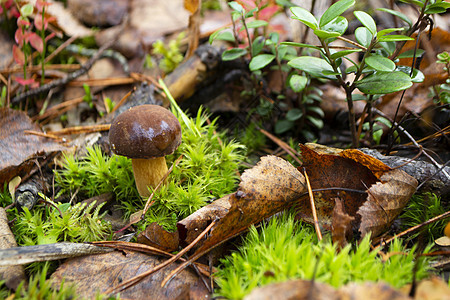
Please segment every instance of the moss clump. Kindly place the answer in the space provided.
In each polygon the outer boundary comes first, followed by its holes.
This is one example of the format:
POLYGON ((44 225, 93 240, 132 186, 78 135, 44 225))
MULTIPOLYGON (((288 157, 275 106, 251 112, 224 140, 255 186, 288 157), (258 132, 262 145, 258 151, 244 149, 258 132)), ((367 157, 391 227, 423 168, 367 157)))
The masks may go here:
MULTIPOLYGON (((179 156, 183 156, 178 166, 174 168, 168 179, 167 184, 155 193, 152 205, 146 216, 146 222, 140 225, 144 228, 149 222, 157 222, 169 230, 174 229, 177 220, 185 217, 207 204, 211 200, 232 192, 236 189, 239 176, 238 172, 239 162, 243 160, 244 146, 234 141, 228 141, 224 132, 216 132, 216 122, 207 123, 208 117, 200 108, 196 118, 188 118, 184 113, 175 111, 175 115, 179 118, 182 128, 182 143, 175 153, 166 157, 169 166, 174 163, 179 156)), ((127 216, 143 208, 145 199, 140 198, 136 189, 130 159, 115 155, 109 157, 102 153, 99 147, 87 148, 87 155, 79 159, 65 155, 62 170, 58 171, 55 178, 58 186, 62 188, 62 192, 71 194, 75 192, 82 196, 91 197, 108 192, 113 192, 127 216)))
MULTIPOLYGON (((408 251, 399 240, 393 241, 388 252, 393 253, 386 262, 378 254, 378 250, 370 251, 370 237, 364 238, 360 244, 353 249, 350 245, 338 251, 327 236, 319 243, 312 227, 295 221, 293 215, 288 214, 283 216, 274 218, 259 230, 252 227, 239 250, 222 260, 220 269, 216 276, 219 287, 218 294, 230 299, 241 299, 250 292, 253 288, 275 282, 285 281, 289 279, 314 279, 338 287, 350 282, 377 281, 384 281, 395 287, 400 287, 412 281, 415 259, 414 248, 408 251)), ((427 267, 425 259, 421 259, 418 263, 416 277, 419 280, 427 276, 427 267)))
POLYGON ((111 231, 110 224, 103 220, 103 216, 100 212, 102 205, 97 206, 94 210, 95 202, 88 206, 80 204, 72 206, 68 203, 58 204, 58 209, 51 207, 37 206, 31 211, 24 207, 22 212, 15 223, 13 229, 18 245, 23 246, 45 244, 67 241, 68 242, 84 242, 100 240, 104 239, 111 231))

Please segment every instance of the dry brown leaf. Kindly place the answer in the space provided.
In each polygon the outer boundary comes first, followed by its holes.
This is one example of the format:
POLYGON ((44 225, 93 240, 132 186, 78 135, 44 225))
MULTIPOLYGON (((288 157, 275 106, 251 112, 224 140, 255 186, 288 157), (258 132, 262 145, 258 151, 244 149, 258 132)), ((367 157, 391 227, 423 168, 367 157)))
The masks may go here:
POLYGON ((46 138, 41 137, 24 133, 24 130, 41 131, 38 125, 32 122, 25 112, 20 111, 7 108, 0 108, 0 186, 3 186, 5 182, 9 182, 12 178, 18 175, 22 177, 28 173, 35 163, 35 159, 48 156, 55 152, 65 149, 65 147, 46 138))
POLYGON ((306 280, 293 280, 289 281, 276 283, 256 288, 248 295, 243 300, 276 300, 274 299, 283 300, 291 300, 295 299, 300 300, 307 300, 311 299, 318 300, 337 300, 342 299, 335 289, 329 285, 318 282, 313 282, 306 280))
MULTIPOLYGON (((167 258, 133 252, 123 251, 125 252, 112 252, 104 254, 92 255, 68 260, 59 267, 52 275, 53 283, 55 287, 59 287, 63 278, 66 285, 72 283, 76 286, 77 294, 85 298, 93 299, 98 291, 103 292, 117 285, 126 279, 131 278, 146 271, 163 262, 167 258)), ((172 280, 163 288, 161 288, 161 282, 168 273, 178 266, 178 263, 174 263, 161 270, 147 277, 135 285, 121 292, 120 295, 122 299, 189 299, 189 295, 191 288, 202 290, 204 298, 208 293, 194 271, 187 269, 172 280)))
POLYGON ((343 204, 341 199, 335 197, 335 206, 332 213, 332 231, 331 229, 333 243, 337 244, 341 249, 347 245, 347 241, 351 240, 353 234, 352 227, 352 223, 355 218, 348 215, 344 210, 343 204))
POLYGON ((386 230, 400 213, 404 207, 416 190, 418 184, 416 180, 402 171, 397 169, 395 169, 385 173, 380 177, 380 181, 370 187, 368 191, 369 195, 367 201, 359 208, 358 213, 361 217, 360 231, 363 236, 372 231, 372 236, 377 236, 386 230))
MULTIPOLYGON (((431 278, 420 282, 417 284, 414 300, 450 300, 450 288, 447 283, 440 278, 435 276, 431 278)), ((407 285, 400 289, 405 293, 409 293, 411 286, 407 285)))
POLYGON ((378 300, 382 299, 397 300, 407 300, 412 298, 403 293, 382 282, 375 283, 371 282, 366 282, 364 283, 350 283, 340 288, 339 291, 342 300, 362 299, 367 300, 378 300))
MULTIPOLYGON (((211 230, 209 237, 204 241, 194 254, 202 253, 243 232, 251 225, 257 223, 278 212, 289 207, 300 195, 306 191, 303 175, 288 162, 276 156, 266 156, 261 158, 261 161, 254 167, 245 171, 241 177, 241 182, 236 193, 226 196, 226 200, 221 206, 226 208, 220 213, 225 213, 211 230)), ((187 236, 194 237, 204 229, 187 225, 185 220, 179 222, 179 226, 192 228, 189 233, 180 233, 180 238, 187 236)))
POLYGON ((369 282, 365 283, 351 283, 342 287, 337 290, 327 284, 305 280, 292 280, 286 282, 276 283, 257 288, 244 298, 246 300, 267 300, 271 299, 284 300, 299 299, 310 300, 349 300, 353 299, 376 300, 382 299, 399 300, 407 300, 412 298, 382 282, 378 283, 369 282))
MULTIPOLYGON (((417 180, 400 170, 393 170, 380 161, 355 149, 346 150, 328 149, 323 146, 310 144, 306 146, 301 145, 303 164, 310 178, 312 189, 319 189, 315 194, 316 207, 318 208, 319 221, 325 228, 330 229, 332 212, 335 204, 329 200, 338 197, 343 200, 343 211, 355 219, 353 223, 354 230, 358 229, 363 236, 371 231, 373 237, 378 235, 388 228, 404 207, 417 188, 417 180), (321 189, 335 187, 335 189, 320 191, 321 189), (342 188, 355 190, 354 192, 341 190, 342 188), (310 148, 318 149, 319 153, 310 148), (319 154, 321 153, 335 153, 333 154, 319 154)), ((303 198, 299 201, 298 214, 303 219, 312 222, 311 212, 303 198)))
POLYGON ((198 9, 200 1, 201 0, 184 0, 184 5, 185 9, 189 11, 191 14, 195 13, 198 9))
POLYGON ((159 249, 168 252, 174 251, 178 249, 179 241, 179 236, 178 231, 172 232, 167 231, 161 226, 155 222, 149 224, 137 237, 137 242, 139 243, 148 245, 159 249))

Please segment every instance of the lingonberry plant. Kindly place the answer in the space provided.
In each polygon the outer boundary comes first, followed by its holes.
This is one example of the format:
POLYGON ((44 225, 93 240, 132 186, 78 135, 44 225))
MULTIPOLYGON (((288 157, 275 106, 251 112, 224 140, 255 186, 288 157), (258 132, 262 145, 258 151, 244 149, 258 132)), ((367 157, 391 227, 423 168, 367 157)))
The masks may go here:
POLYGON ((425 0, 419 1, 406 0, 400 1, 416 5, 421 14, 414 26, 411 21, 401 13, 386 9, 381 10, 396 16, 406 22, 405 27, 389 28, 378 30, 374 19, 367 13, 363 11, 353 11, 354 15, 362 25, 355 30, 355 42, 342 37, 348 26, 348 20, 341 15, 355 5, 355 0, 340 0, 329 7, 319 19, 302 7, 292 7, 293 18, 298 20, 310 28, 320 41, 320 47, 307 44, 291 43, 284 44, 315 49, 319 52, 319 57, 301 56, 291 60, 288 64, 292 67, 307 73, 314 77, 335 80, 345 90, 349 115, 349 123, 352 134, 352 145, 357 148, 359 141, 355 121, 355 115, 353 107, 354 93, 356 89, 362 92, 368 102, 369 108, 375 96, 404 90, 412 86, 413 82, 423 79, 423 75, 412 66, 397 66, 395 60, 400 52, 401 46, 408 40, 414 40, 410 37, 416 30, 422 31, 429 25, 426 21, 430 14, 443 13, 450 7, 450 3, 441 0, 433 1, 425 0), (336 39, 340 39, 350 44, 351 48, 334 52, 332 44, 336 39), (355 62, 348 56, 355 52, 364 52, 363 57, 360 62, 355 62), (345 69, 342 68, 343 59, 350 61, 353 65, 345 69), (347 81, 346 74, 354 73, 353 79, 347 81), (390 34, 397 31, 402 34, 390 34))
POLYGON ((53 32, 46 36, 45 31, 48 27, 48 23, 55 19, 45 15, 45 9, 50 3, 42 0, 38 0, 35 5, 38 13, 34 18, 34 27, 30 20, 34 12, 34 7, 32 4, 28 3, 20 7, 20 15, 17 20, 17 25, 18 27, 15 33, 15 40, 17 44, 13 46, 13 56, 16 63, 23 67, 23 77, 16 77, 16 81, 27 89, 36 87, 40 84, 27 73, 27 66, 30 61, 32 64, 32 58, 33 49, 37 51, 40 55, 41 73, 41 83, 43 83, 45 79, 45 60, 47 41, 55 35, 53 32))

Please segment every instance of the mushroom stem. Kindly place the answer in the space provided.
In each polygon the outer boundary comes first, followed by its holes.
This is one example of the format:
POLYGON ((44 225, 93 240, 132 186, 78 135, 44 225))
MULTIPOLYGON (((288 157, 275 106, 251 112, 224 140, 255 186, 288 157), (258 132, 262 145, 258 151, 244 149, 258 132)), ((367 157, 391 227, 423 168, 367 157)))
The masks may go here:
POLYGON ((141 197, 149 197, 151 194, 148 187, 156 187, 161 180, 168 171, 166 161, 164 157, 159 157, 151 159, 132 159, 132 165, 137 188, 139 193, 141 197))

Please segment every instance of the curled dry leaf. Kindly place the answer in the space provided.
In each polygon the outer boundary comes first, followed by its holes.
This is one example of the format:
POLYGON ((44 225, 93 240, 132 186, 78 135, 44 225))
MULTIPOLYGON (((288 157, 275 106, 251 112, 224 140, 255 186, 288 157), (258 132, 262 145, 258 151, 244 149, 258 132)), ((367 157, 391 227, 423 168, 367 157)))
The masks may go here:
POLYGON ((343 204, 341 199, 335 197, 335 206, 332 213, 332 237, 333 243, 337 244, 342 249, 352 237, 353 235, 352 227, 351 223, 355 218, 348 215, 344 210, 343 204))
MULTIPOLYGON (((63 279, 66 284, 75 283, 77 294, 88 299, 94 299, 97 292, 104 292, 110 288, 114 287, 121 283, 124 279, 131 278, 148 270, 163 262, 166 258, 134 252, 123 251, 125 252, 112 252, 104 254, 93 255, 70 259, 61 265, 52 275, 53 283, 55 287, 59 287, 63 279)), ((204 298, 208 293, 204 285, 199 279, 195 272, 189 269, 184 270, 181 274, 169 282, 167 286, 162 288, 161 283, 165 276, 180 264, 176 262, 168 266, 162 270, 147 277, 135 285, 121 292, 120 296, 124 299, 189 299, 189 295, 191 291, 201 289, 204 298)))
POLYGON ((319 153, 301 144, 303 164, 298 170, 285 160, 274 156, 266 156, 254 167, 244 172, 237 192, 226 196, 201 209, 178 223, 181 245, 191 243, 205 227, 214 219, 219 219, 208 237, 200 243, 194 255, 198 255, 209 250, 244 231, 251 225, 259 222, 282 210, 295 206, 298 218, 312 223, 313 219, 304 177, 300 172, 303 168, 309 176, 319 222, 324 229, 331 230, 334 240, 343 246, 352 234, 359 231, 363 236, 371 231, 373 237, 381 234, 398 215, 416 189, 417 181, 403 171, 391 169, 376 159, 357 150, 321 149, 319 153))
MULTIPOLYGON (((354 218, 352 226, 354 231, 359 231, 363 236, 372 231, 372 236, 376 236, 385 231, 399 214, 415 191, 417 186, 417 180, 400 170, 392 169, 380 161, 356 149, 342 150, 310 144, 306 146, 301 145, 303 164, 310 178, 312 189, 319 190, 315 194, 316 207, 322 208, 318 213, 319 222, 328 230, 331 226, 331 217, 334 207, 334 203, 328 199, 341 198, 344 205, 342 211, 354 218), (332 188, 325 191, 320 191, 325 188, 332 188), (317 152, 311 149, 318 149, 317 152)), ((308 209, 306 201, 300 199, 298 213, 304 219, 311 222, 311 213, 308 209)))
POLYGON ((360 231, 363 236, 372 231, 372 236, 377 236, 386 230, 392 222, 400 213, 412 195, 416 191, 417 185, 417 181, 412 177, 400 170, 395 169, 387 172, 380 177, 380 181, 370 187, 368 191, 368 198, 364 205, 359 208, 358 213, 361 217, 360 231))
MULTIPOLYGON (((194 255, 214 247, 246 230, 251 225, 257 223, 278 212, 289 207, 300 195, 306 191, 304 179, 303 175, 288 162, 280 158, 273 156, 264 156, 256 166, 244 172, 237 192, 222 198, 219 206, 214 202, 213 210, 218 213, 220 219, 217 223, 211 230, 209 237, 199 246, 194 255)), ((203 229, 189 224, 193 219, 184 220, 178 222, 178 228, 180 232, 180 238, 189 237, 189 239, 181 242, 187 242, 196 237, 203 229), (190 231, 186 232, 189 227, 190 231)), ((201 216, 200 221, 194 224, 202 225, 209 217, 201 216)), ((196 217, 210 211, 208 208, 203 208, 198 213, 196 217)))
POLYGON ((27 174, 35 164, 35 159, 42 158, 49 155, 66 148, 61 145, 45 138, 24 133, 24 130, 41 131, 38 125, 32 122, 25 112, 20 111, 7 108, 0 108, 0 186, 3 186, 5 182, 9 182, 13 178, 18 175, 22 177, 27 174))
POLYGON ((167 252, 171 252, 178 249, 179 237, 178 231, 172 232, 167 231, 161 226, 155 222, 148 225, 137 237, 137 242, 151 246, 167 252))

